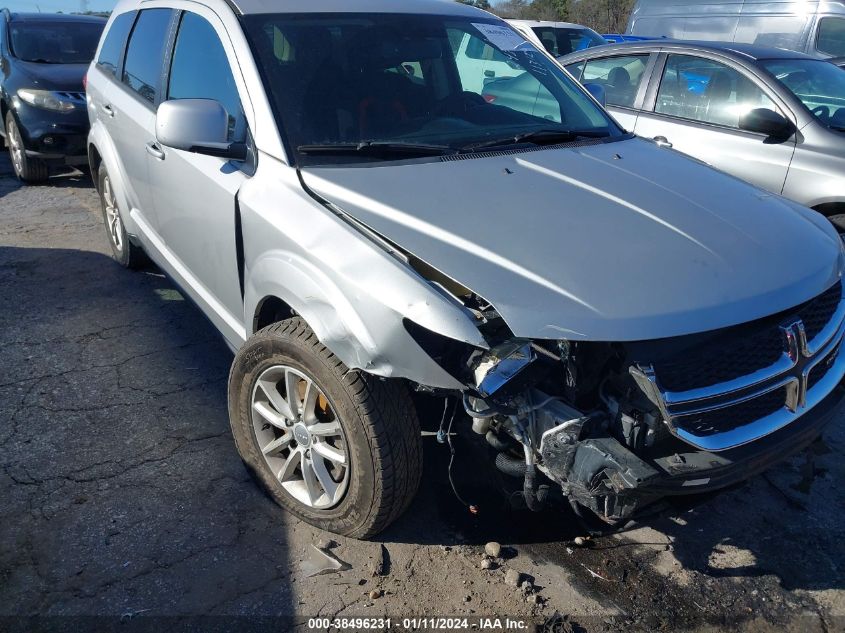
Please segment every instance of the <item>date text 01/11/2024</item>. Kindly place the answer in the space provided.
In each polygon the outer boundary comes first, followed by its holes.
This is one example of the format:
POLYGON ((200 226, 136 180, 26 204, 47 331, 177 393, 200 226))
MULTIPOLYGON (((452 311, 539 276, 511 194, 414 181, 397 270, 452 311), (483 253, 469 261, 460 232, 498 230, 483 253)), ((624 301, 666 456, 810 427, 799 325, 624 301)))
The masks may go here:
POLYGON ((340 631, 351 630, 389 630, 395 628, 399 630, 499 630, 527 630, 530 626, 527 620, 495 617, 477 617, 473 618, 459 617, 414 617, 398 618, 371 617, 367 618, 312 618, 308 620, 308 630, 336 630, 340 631))

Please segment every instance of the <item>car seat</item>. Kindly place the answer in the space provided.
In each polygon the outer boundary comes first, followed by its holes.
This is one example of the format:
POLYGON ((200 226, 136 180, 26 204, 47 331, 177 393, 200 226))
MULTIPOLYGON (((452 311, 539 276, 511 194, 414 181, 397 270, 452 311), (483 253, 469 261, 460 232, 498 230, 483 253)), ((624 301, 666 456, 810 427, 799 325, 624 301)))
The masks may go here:
POLYGON ((733 81, 731 75, 723 71, 716 71, 711 76, 705 92, 706 106, 704 121, 737 127, 738 122, 738 114, 730 98, 733 93, 733 81))

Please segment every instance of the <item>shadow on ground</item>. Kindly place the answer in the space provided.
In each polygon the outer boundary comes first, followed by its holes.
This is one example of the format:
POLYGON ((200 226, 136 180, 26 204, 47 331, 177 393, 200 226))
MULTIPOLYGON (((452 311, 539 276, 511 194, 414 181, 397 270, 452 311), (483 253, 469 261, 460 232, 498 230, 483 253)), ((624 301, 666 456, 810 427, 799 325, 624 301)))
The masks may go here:
POLYGON ((243 467, 233 445, 227 420, 226 383, 231 354, 203 317, 155 270, 129 274, 103 254, 74 250, 0 247, 0 367, 0 420, 0 597, 6 613, 53 615, 199 614, 294 615, 286 516, 256 488, 243 467))

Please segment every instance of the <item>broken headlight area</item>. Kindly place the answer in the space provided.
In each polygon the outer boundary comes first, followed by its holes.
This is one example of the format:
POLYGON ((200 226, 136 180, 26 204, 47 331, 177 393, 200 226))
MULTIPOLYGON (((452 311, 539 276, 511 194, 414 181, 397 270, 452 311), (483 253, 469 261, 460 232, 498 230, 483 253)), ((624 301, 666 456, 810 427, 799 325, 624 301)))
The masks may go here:
POLYGON ((611 344, 510 338, 485 350, 445 337, 405 319, 405 329, 429 356, 467 388, 459 396, 475 432, 483 436, 496 451, 495 466, 521 484, 521 497, 528 508, 539 511, 551 498, 565 496, 579 508, 586 508, 608 522, 625 519, 654 497, 639 490, 643 482, 655 471, 646 465, 647 454, 666 434, 660 414, 629 372, 623 348, 611 344))
POLYGON ((655 498, 640 490, 645 482, 658 473, 648 465, 648 454, 665 435, 659 411, 643 392, 629 372, 624 348, 613 344, 560 341, 534 341, 512 339, 485 351, 476 351, 467 359, 471 389, 463 394, 464 409, 473 421, 473 430, 484 437, 497 452, 496 465, 503 473, 522 480, 522 497, 527 507, 538 510, 554 495, 562 495, 579 508, 586 508, 606 521, 621 521, 655 498))

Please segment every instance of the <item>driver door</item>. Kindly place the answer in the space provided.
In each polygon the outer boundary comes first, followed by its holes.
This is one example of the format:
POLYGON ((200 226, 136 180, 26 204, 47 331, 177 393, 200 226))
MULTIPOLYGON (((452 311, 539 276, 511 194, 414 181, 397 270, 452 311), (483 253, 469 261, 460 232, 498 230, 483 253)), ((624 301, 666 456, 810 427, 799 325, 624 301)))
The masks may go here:
MULTIPOLYGON (((156 151, 149 156, 150 187, 156 200, 160 234, 165 246, 165 258, 171 268, 168 272, 180 280, 193 299, 206 308, 205 312, 231 343, 237 344, 244 339, 243 307, 236 247, 236 196, 241 186, 249 176, 249 166, 238 162, 162 146, 152 138, 156 151)), ((215 99, 225 108, 229 118, 229 142, 246 142, 247 126, 238 88, 224 41, 231 46, 223 26, 212 12, 202 14, 186 11, 181 14, 164 100, 191 98, 215 99)))

